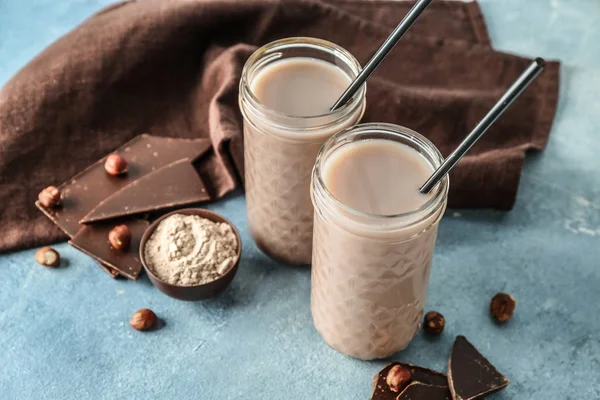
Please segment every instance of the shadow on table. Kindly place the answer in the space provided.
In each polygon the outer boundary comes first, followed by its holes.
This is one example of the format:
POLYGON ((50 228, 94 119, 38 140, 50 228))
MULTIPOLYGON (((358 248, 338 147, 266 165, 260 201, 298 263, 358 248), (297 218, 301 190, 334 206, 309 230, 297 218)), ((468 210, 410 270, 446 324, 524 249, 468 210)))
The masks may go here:
POLYGON ((290 266, 274 261, 256 248, 255 244, 252 242, 245 244, 237 274, 231 283, 223 292, 212 298, 197 302, 203 312, 211 312, 219 315, 246 308, 255 308, 259 305, 281 296, 281 292, 288 292, 291 296, 293 290, 296 295, 298 291, 305 292, 309 290, 310 278, 310 266, 290 266))

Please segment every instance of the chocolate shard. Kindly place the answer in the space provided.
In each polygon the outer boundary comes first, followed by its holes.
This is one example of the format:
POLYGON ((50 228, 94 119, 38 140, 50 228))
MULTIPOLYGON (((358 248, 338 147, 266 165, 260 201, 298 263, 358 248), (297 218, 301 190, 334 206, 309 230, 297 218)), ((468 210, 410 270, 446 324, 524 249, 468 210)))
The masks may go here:
POLYGON ((448 389, 448 385, 447 376, 442 373, 415 365, 397 362, 392 362, 384 367, 373 379, 374 383, 374 388, 371 400, 395 400, 399 394, 391 390, 386 382, 386 378, 391 368, 396 365, 401 365, 412 370, 412 378, 411 383, 418 382, 426 385, 435 386, 448 389))
POLYGON ((406 387, 396 398, 398 400, 452 400, 452 396, 448 388, 444 387, 429 385, 418 382, 413 382, 406 387))
POLYGON ((128 173, 118 176, 112 176, 107 173, 104 168, 105 157, 85 169, 58 187, 62 194, 62 204, 59 208, 47 209, 36 202, 36 206, 70 237, 74 237, 81 227, 79 221, 104 199, 143 176, 175 161, 187 158, 193 161, 205 154, 212 146, 209 139, 181 139, 153 136, 146 134, 141 134, 122 146, 114 152, 124 157, 128 164, 128 173))
POLYGON ((119 190, 102 201, 83 218, 80 223, 89 223, 149 212, 151 212, 183 206, 210 200, 209 196, 205 187, 189 159, 181 159, 147 174, 119 190))
POLYGON ((149 224, 148 221, 137 219, 126 219, 121 221, 108 223, 104 222, 91 225, 83 226, 79 231, 69 242, 70 245, 87 254, 106 266, 116 270, 122 275, 133 280, 137 279, 142 268, 141 261, 139 255, 139 248, 142 236, 149 224), (129 248, 125 251, 120 251, 112 248, 108 240, 108 232, 117 224, 125 224, 129 227, 131 234, 131 240, 129 248))
POLYGON ((509 380, 500 373, 464 336, 457 336, 449 360, 449 365, 448 380, 453 399, 456 400, 472 400, 480 398, 486 395, 500 390, 508 386, 509 380))

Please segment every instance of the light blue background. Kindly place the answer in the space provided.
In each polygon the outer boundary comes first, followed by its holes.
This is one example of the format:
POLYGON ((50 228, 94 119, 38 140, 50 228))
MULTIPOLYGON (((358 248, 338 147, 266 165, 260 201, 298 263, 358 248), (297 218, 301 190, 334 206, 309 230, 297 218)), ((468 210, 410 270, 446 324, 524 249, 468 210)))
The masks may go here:
MULTIPOLYGON (((600 399, 600 176, 599 94, 600 90, 600 0, 486 0, 481 3, 495 48, 525 55, 560 59, 563 63, 560 104, 548 148, 541 154, 528 157, 515 210, 509 213, 489 211, 449 211, 442 221, 426 308, 439 310, 447 317, 447 329, 439 340, 429 340, 420 335, 397 358, 444 371, 454 336, 464 333, 513 383, 494 399, 600 399), (489 298, 500 290, 516 295, 517 309, 515 317, 503 327, 491 323, 487 312, 489 298)), ((242 231, 245 251, 239 272, 231 287, 215 300, 186 304, 166 297, 153 288, 145 276, 138 282, 109 279, 91 259, 65 244, 56 246, 69 266, 55 270, 42 268, 34 262, 34 250, 0 256, 0 399, 105 399, 158 398, 181 399, 367 399, 371 391, 371 378, 385 362, 364 362, 344 357, 326 346, 313 328, 309 308, 310 270, 278 265, 257 251, 246 230, 244 198, 240 193, 212 207, 232 220, 242 231), (127 324, 132 313, 145 306, 152 309, 167 322, 163 329, 149 333, 134 332, 127 324)), ((110 0, 0 0, 0 85, 43 48, 110 0)))

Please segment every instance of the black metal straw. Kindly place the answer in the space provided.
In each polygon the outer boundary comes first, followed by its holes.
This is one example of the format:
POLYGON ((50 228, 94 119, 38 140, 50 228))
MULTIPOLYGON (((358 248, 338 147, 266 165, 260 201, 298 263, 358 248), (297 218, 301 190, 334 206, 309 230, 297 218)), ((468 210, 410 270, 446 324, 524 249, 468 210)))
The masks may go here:
POLYGON ((428 7, 432 0, 419 0, 411 9, 378 50, 364 68, 341 96, 331 108, 330 111, 337 109, 351 99, 358 90, 390 52, 398 42, 411 27, 421 14, 428 7))
POLYGON ((420 192, 425 194, 430 192, 436 185, 453 167, 489 128, 543 70, 546 62, 541 58, 536 58, 517 79, 502 97, 461 143, 445 160, 420 189, 420 192))

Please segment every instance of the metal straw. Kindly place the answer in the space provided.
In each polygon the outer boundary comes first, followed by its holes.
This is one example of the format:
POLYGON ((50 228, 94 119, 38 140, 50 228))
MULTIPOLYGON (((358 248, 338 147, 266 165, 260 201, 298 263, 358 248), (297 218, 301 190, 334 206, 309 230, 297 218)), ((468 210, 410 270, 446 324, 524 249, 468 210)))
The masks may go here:
POLYGON ((541 58, 537 58, 532 62, 488 113, 461 143, 445 160, 420 189, 420 192, 424 194, 429 193, 435 186, 454 166, 476 142, 488 129, 517 98, 542 71, 545 65, 545 61, 541 58))
POLYGON ((391 51, 398 42, 411 27, 421 14, 428 7, 432 0, 419 0, 411 9, 378 50, 364 68, 341 96, 331 108, 330 111, 333 111, 343 105, 353 97, 353 96, 379 65, 391 51))

